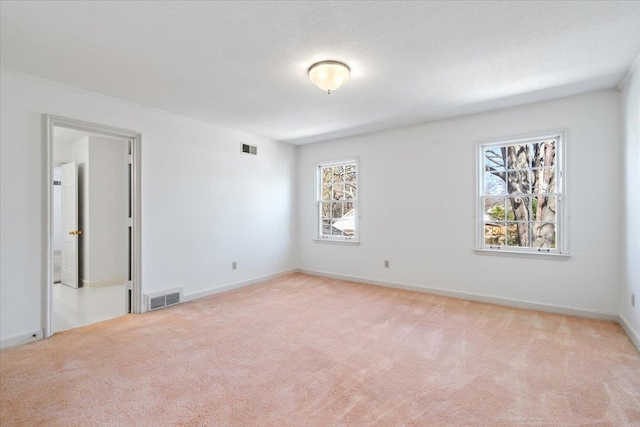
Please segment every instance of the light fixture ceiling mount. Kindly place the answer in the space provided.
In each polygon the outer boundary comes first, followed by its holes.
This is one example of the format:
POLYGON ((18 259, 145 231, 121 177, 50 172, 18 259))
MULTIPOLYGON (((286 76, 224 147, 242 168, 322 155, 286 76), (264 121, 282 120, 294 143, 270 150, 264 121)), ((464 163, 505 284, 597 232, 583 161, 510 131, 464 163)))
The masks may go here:
POLYGON ((329 94, 337 89, 345 82, 349 79, 350 73, 350 68, 344 63, 336 61, 322 61, 309 66, 308 73, 311 82, 329 94))

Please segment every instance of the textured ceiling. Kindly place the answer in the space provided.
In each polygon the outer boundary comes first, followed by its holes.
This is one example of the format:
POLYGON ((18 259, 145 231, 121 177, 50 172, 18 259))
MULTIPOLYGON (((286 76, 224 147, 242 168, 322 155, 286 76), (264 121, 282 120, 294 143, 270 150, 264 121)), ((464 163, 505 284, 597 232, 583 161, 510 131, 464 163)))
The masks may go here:
POLYGON ((1 64, 3 68, 295 144, 313 142, 582 93, 617 86, 640 51, 640 2, 149 2, 1 2, 1 64), (310 83, 305 72, 312 63, 327 59, 343 61, 352 68, 352 78, 341 88, 328 96, 310 83))

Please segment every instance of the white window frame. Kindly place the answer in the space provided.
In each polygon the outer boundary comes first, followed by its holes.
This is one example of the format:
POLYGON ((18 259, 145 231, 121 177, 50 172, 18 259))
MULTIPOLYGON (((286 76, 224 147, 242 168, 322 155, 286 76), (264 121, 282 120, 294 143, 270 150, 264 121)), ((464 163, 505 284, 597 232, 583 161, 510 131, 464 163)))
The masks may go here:
POLYGON ((546 132, 517 136, 482 140, 478 140, 475 145, 476 155, 476 207, 475 222, 476 233, 475 252, 479 254, 488 254, 548 258, 565 258, 569 256, 568 235, 568 222, 566 192, 566 162, 568 129, 562 129, 546 132), (556 192, 549 195, 556 195, 556 248, 525 248, 506 246, 486 245, 484 225, 485 220, 484 203, 484 149, 493 147, 516 144, 544 142, 551 139, 556 140, 556 192))
POLYGON ((321 162, 316 164, 315 189, 315 203, 316 207, 315 212, 315 229, 314 240, 318 242, 327 243, 359 244, 359 219, 360 213, 359 202, 360 190, 359 186, 360 166, 358 157, 348 158, 321 162), (321 171, 324 167, 346 165, 348 164, 355 164, 356 168, 356 177, 355 181, 356 191, 356 198, 347 201, 353 203, 355 211, 354 220, 354 236, 328 236, 322 234, 322 206, 321 202, 322 192, 322 178, 321 171))

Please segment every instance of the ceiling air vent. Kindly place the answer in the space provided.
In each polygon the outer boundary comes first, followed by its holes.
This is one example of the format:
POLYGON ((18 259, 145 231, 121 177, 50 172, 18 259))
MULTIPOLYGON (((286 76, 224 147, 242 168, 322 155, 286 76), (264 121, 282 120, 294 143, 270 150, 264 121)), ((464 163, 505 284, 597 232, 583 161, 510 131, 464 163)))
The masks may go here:
POLYGON ((147 306, 149 311, 156 310, 162 308, 180 303, 182 299, 182 288, 178 289, 175 289, 163 291, 156 293, 146 295, 147 301, 147 306))
POLYGON ((242 143, 242 152, 245 153, 250 154, 257 155, 257 147, 255 146, 250 145, 242 143))

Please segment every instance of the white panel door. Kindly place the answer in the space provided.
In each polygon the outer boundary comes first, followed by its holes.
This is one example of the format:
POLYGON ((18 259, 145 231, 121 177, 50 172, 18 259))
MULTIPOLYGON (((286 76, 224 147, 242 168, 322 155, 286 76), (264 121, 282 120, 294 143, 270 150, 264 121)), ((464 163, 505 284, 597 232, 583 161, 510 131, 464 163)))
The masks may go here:
POLYGON ((78 240, 81 233, 78 229, 78 171, 76 162, 73 162, 62 165, 61 189, 62 201, 62 249, 61 282, 66 285, 75 288, 79 288, 79 244, 78 240))

